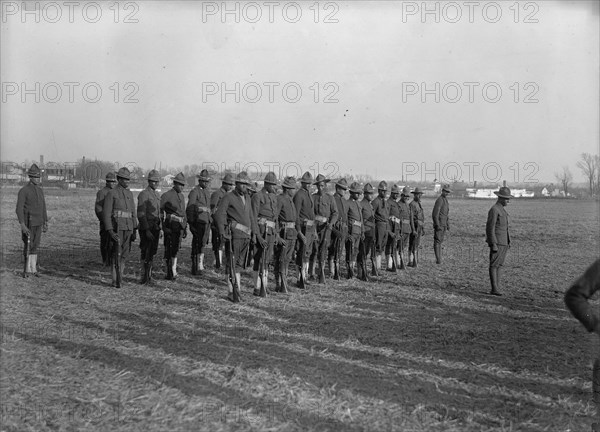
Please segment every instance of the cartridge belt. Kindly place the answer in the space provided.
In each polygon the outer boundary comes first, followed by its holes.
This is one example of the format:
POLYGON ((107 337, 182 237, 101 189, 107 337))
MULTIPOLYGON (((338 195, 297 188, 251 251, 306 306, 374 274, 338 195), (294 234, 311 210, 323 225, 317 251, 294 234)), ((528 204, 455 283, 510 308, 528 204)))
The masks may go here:
POLYGON ((240 223, 236 222, 232 222, 232 228, 236 229, 249 235, 251 235, 251 229, 248 227, 240 223))
POLYGON ((316 217, 315 215, 315 220, 321 223, 325 223, 329 221, 328 220, 327 218, 323 216, 317 215, 316 217))
POLYGON ((391 221, 395 223, 399 223, 401 222, 400 219, 394 216, 390 216, 389 219, 391 221))
POLYGON ((113 213, 113 216, 117 218, 132 218, 134 213, 130 212, 118 210, 115 210, 113 213))
POLYGON ((283 225, 284 228, 287 229, 295 229, 295 222, 284 222, 283 225))
POLYGON ((167 214, 166 217, 167 220, 175 221, 181 223, 182 223, 184 222, 184 218, 173 214, 167 214))
POLYGON ((265 218, 261 218, 258 220, 258 224, 261 225, 266 225, 266 226, 271 228, 275 228, 275 222, 267 219, 265 218))

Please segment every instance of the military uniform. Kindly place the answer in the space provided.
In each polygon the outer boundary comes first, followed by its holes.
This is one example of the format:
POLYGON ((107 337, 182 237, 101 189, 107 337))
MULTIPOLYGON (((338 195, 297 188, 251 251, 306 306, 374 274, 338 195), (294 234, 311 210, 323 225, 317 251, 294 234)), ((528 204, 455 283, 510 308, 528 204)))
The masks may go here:
POLYGON ((95 213, 99 221, 100 248, 103 265, 108 266, 112 264, 112 255, 109 249, 110 245, 110 236, 104 225, 103 210, 103 206, 106 195, 112 190, 116 182, 116 176, 114 172, 108 172, 105 177, 106 183, 105 187, 99 190, 96 195, 95 208, 95 213))
POLYGON ((23 277, 27 277, 32 274, 37 276, 37 250, 41 241, 42 232, 46 232, 48 219, 44 194, 42 189, 38 184, 41 177, 41 172, 37 164, 33 164, 28 171, 30 182, 25 186, 19 190, 16 207, 16 212, 19 223, 21 227, 22 237, 24 244, 24 256, 25 260, 24 265, 23 277))
POLYGON ((129 181, 130 177, 130 171, 126 168, 120 168, 117 174, 118 185, 108 193, 104 200, 103 209, 104 224, 111 236, 111 250, 117 250, 119 245, 118 255, 119 259, 118 268, 120 272, 119 279, 117 277, 117 263, 115 262, 112 270, 113 280, 113 286, 120 287, 118 280, 123 278, 125 262, 131 250, 131 243, 135 241, 138 222, 136 215, 136 208, 133 195, 124 181, 129 181))
POLYGON ((388 230, 388 237, 386 246, 387 266, 387 271, 397 272, 398 245, 401 239, 401 229, 400 208, 397 196, 400 192, 400 190, 398 186, 394 184, 391 191, 391 196, 388 201, 389 207, 388 230))
MULTIPOLYGON (((211 194, 210 203, 211 214, 214 216, 221 201, 226 194, 229 193, 230 189, 234 184, 233 176, 228 173, 222 178, 222 186, 217 190, 211 194)), ((215 269, 219 269, 221 267, 223 254, 223 246, 219 232, 213 217, 211 228, 211 241, 215 259, 215 269)))
POLYGON ((275 247, 275 262, 276 292, 288 293, 288 286, 287 284, 289 264, 292 258, 298 232, 296 229, 297 217, 297 212, 292 197, 287 194, 286 190, 291 190, 296 188, 296 180, 292 177, 286 177, 283 183, 283 193, 277 196, 277 200, 276 217, 278 226, 279 236, 283 241, 275 247))
POLYGON ((420 200, 420 196, 423 194, 418 186, 414 191, 411 192, 418 200, 413 199, 409 205, 410 207, 414 229, 410 236, 409 243, 409 266, 417 267, 418 261, 418 252, 421 237, 424 233, 424 212, 420 200))
POLYGON ((180 248, 182 238, 187 238, 187 219, 184 193, 176 191, 176 187, 180 187, 182 191, 185 181, 183 173, 179 173, 173 179, 174 187, 161 196, 160 209, 160 213, 164 234, 164 257, 166 261, 167 271, 166 279, 174 281, 177 277, 177 255, 180 248))
POLYGON ((330 275, 332 275, 335 280, 339 280, 341 276, 340 263, 341 257, 345 246, 348 233, 348 204, 343 194, 348 188, 346 178, 341 178, 336 184, 336 190, 334 197, 337 209, 338 215, 337 223, 334 225, 331 238, 331 244, 329 248, 329 261, 330 275))
POLYGON ((211 197, 208 186, 211 179, 207 170, 202 170, 198 177, 199 184, 191 190, 188 196, 188 203, 186 209, 186 215, 189 226, 192 233, 192 242, 191 255, 192 269, 191 273, 195 275, 204 270, 204 248, 208 242, 211 213, 210 203, 211 197))
POLYGON ((312 196, 314 206, 317 240, 314 242, 309 264, 309 277, 314 278, 314 270, 315 260, 319 262, 319 283, 325 283, 324 267, 327 257, 331 234, 331 229, 335 224, 338 218, 337 206, 333 197, 326 192, 326 183, 331 181, 321 174, 316 177, 314 185, 322 184, 322 190, 315 193, 312 196))
POLYGON ((153 259, 158 250, 158 246, 161 229, 160 206, 161 199, 159 193, 154 189, 160 180, 159 173, 155 170, 151 170, 148 175, 149 186, 138 194, 138 201, 137 212, 140 240, 141 260, 143 265, 141 283, 149 285, 152 281, 152 271, 153 259), (154 187, 149 184, 155 182, 154 187))
POLYGON ((367 183, 363 188, 364 198, 360 201, 363 224, 363 231, 364 235, 359 243, 358 264, 358 277, 363 280, 368 280, 366 259, 370 257, 372 265, 372 274, 377 275, 375 253, 375 213, 369 196, 375 192, 371 184, 367 183))
POLYGON ((400 258, 400 269, 405 269, 405 251, 408 247, 409 239, 414 230, 413 219, 410 206, 407 200, 410 195, 410 189, 406 186, 401 193, 401 199, 398 203, 400 224, 400 234, 398 240, 397 248, 400 258))
POLYGON ((489 210, 486 224, 486 242, 490 248, 489 261, 489 273, 491 284, 491 295, 500 295, 499 290, 500 268, 504 263, 506 255, 510 246, 509 223, 509 216, 504 206, 512 196, 508 187, 502 187, 499 191, 493 192, 499 197, 498 200, 489 210))
POLYGON ((385 181, 381 181, 378 186, 378 195, 371 203, 373 208, 375 221, 375 241, 376 263, 376 272, 373 274, 376 275, 381 268, 381 259, 386 247, 388 234, 389 214, 389 210, 390 206, 389 201, 384 198, 387 190, 387 184, 385 181))
POLYGON ((350 279, 354 277, 356 273, 356 264, 358 253, 359 242, 363 236, 363 224, 362 207, 357 199, 362 191, 359 184, 355 182, 350 185, 350 198, 346 203, 348 210, 347 216, 348 224, 348 234, 346 240, 346 260, 348 272, 346 277, 350 279))
POLYGON ((436 258, 436 263, 441 265, 442 259, 442 244, 445 236, 445 232, 449 229, 449 204, 445 194, 451 193, 450 186, 446 184, 442 188, 442 195, 436 199, 432 213, 434 232, 434 251, 436 258))
MULTIPOLYGON (((303 187, 298 190, 294 196, 293 201, 297 211, 296 230, 304 236, 304 239, 301 238, 297 245, 296 263, 299 269, 298 283, 298 287, 305 288, 307 284, 308 268, 310 256, 316 235, 314 204, 310 193, 307 189, 303 187)), ((309 185, 313 183, 312 175, 307 171, 300 180, 303 185, 309 185)))

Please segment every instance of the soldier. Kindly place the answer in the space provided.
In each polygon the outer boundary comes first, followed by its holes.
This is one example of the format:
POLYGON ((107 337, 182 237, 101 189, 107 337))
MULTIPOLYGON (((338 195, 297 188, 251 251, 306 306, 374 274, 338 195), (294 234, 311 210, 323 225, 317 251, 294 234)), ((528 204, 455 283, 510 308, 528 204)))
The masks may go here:
POLYGON ((500 278, 500 270, 505 260, 506 255, 510 246, 510 239, 508 227, 509 225, 509 217, 505 208, 512 197, 509 187, 501 187, 499 191, 494 192, 498 197, 497 202, 489 209, 486 225, 486 241, 490 249, 489 260, 489 274, 491 285, 491 295, 499 296, 503 295, 499 292, 500 278))
POLYGON ((37 272, 37 250, 40 244, 42 233, 46 233, 48 226, 47 224, 48 220, 45 199, 43 191, 39 185, 41 181, 41 172, 39 168, 36 164, 32 164, 28 171, 29 183, 18 191, 18 195, 16 209, 17 216, 21 229, 24 246, 24 256, 25 260, 24 265, 23 277, 26 278, 31 274, 35 276, 39 276, 37 272))
POLYGON ((372 201, 372 205, 375 219, 375 242, 376 264, 372 270, 372 275, 378 276, 378 272, 381 268, 382 264, 382 257, 385 251, 387 242, 389 218, 389 200, 386 200, 387 184, 385 181, 381 181, 378 186, 378 196, 372 201))
POLYGON ((413 219, 408 200, 410 196, 410 187, 404 187, 401 193, 400 201, 397 203, 400 211, 399 217, 400 221, 400 234, 398 239, 397 248, 400 258, 400 269, 403 270, 406 268, 405 263, 405 250, 408 249, 409 238, 415 230, 413 223, 413 219))
POLYGON ((363 237, 363 226, 362 207, 358 200, 362 190, 358 182, 353 182, 350 186, 350 197, 347 202, 348 212, 347 216, 348 220, 348 233, 346 241, 346 260, 348 272, 346 278, 351 279, 356 275, 356 263, 358 252, 358 247, 360 242, 363 237))
POLYGON ((148 184, 147 188, 140 192, 138 196, 138 200, 137 215, 139 227, 140 240, 141 260, 143 264, 142 275, 140 283, 149 285, 153 284, 152 273, 153 259, 158 250, 158 245, 161 232, 160 203, 160 196, 156 190, 160 180, 160 176, 157 170, 151 170, 148 174, 147 178, 148 184))
POLYGON ((288 267, 291 260, 298 234, 296 229, 297 213, 292 197, 294 196, 296 187, 296 179, 293 177, 286 177, 282 185, 283 190, 282 194, 277 196, 277 203, 276 216, 279 234, 278 243, 275 248, 275 264, 276 292, 288 293, 288 267))
POLYGON ((112 261, 111 254, 109 249, 110 243, 110 237, 104 225, 103 210, 103 206, 104 200, 109 191, 115 187, 116 183, 116 176, 114 172, 107 172, 105 179, 105 187, 99 190, 96 195, 95 208, 95 213, 99 221, 100 243, 100 248, 103 265, 104 267, 111 265, 112 261))
POLYGON ((348 206, 347 201, 344 196, 348 188, 347 180, 345 178, 341 178, 335 185, 336 190, 334 196, 338 214, 338 219, 332 230, 331 243, 329 250, 329 261, 330 275, 332 275, 335 280, 340 280, 340 261, 345 245, 348 232, 348 206))
POLYGON ((117 179, 118 185, 108 193, 104 200, 103 209, 104 224, 109 233, 112 242, 111 249, 115 251, 115 256, 113 260, 112 273, 112 283, 114 287, 120 288, 122 279, 124 272, 125 261, 131 250, 131 243, 136 240, 136 231, 138 224, 136 216, 136 208, 132 192, 129 190, 130 172, 128 168, 122 166, 117 173, 117 179))
POLYGON ((400 194, 400 189, 395 183, 391 190, 390 198, 388 201, 389 205, 388 234, 388 238, 386 246, 387 264, 387 271, 396 272, 398 267, 398 250, 397 246, 400 240, 401 232, 400 207, 398 203, 398 199, 400 194))
POLYGON ((164 235, 164 257, 166 261, 167 272, 166 277, 167 280, 176 280, 178 275, 177 272, 177 255, 181 244, 181 240, 187 238, 187 220, 186 213, 185 198, 182 192, 186 183, 184 174, 180 172, 173 179, 173 188, 162 195, 160 203, 160 217, 161 217, 164 235))
MULTIPOLYGON (((240 172, 236 177, 234 190, 223 197, 214 216, 215 222, 225 245, 228 279, 228 299, 233 302, 240 301, 241 274, 238 268, 245 269, 248 249, 252 235, 256 235, 259 231, 254 217, 250 200, 247 195, 247 187, 250 181, 246 172, 240 172)), ((259 234, 256 239, 262 248, 267 247, 266 241, 259 234)))
POLYGON ((449 222, 449 204, 446 196, 452 192, 449 184, 443 184, 441 194, 436 201, 432 213, 434 232, 434 251, 437 265, 442 263, 442 245, 446 231, 450 231, 449 222))
MULTIPOLYGON (((252 238, 248 248, 247 259, 246 267, 253 267, 255 251, 255 247, 256 239, 252 238)), ((252 198, 258 191, 258 182, 251 182, 246 189, 246 195, 252 202, 252 198)))
POLYGON ((338 218, 337 207, 334 198, 330 195, 326 193, 326 185, 330 180, 320 173, 316 178, 314 184, 317 188, 317 192, 312 195, 314 206, 317 240, 314 242, 309 264, 309 278, 315 279, 315 260, 318 260, 319 270, 319 274, 318 283, 325 283, 325 277, 324 268, 327 257, 332 227, 336 222, 338 218))
MULTIPOLYGON (((211 194, 210 203, 211 214, 214 216, 220 202, 225 195, 233 189, 234 181, 232 174, 228 173, 223 177, 221 187, 211 194)), ((223 246, 219 232, 213 217, 213 222, 211 226, 211 241, 215 259, 215 269, 219 269, 221 267, 223 256, 223 246)))
POLYGON ((305 172, 300 181, 302 186, 295 194, 293 200, 297 213, 296 229, 298 233, 299 244, 297 246, 296 263, 299 269, 299 274, 297 284, 300 289, 305 289, 308 284, 307 279, 309 260, 316 234, 315 225, 314 203, 310 193, 310 187, 313 182, 313 178, 310 172, 305 172))
POLYGON ((366 258, 370 256, 372 267, 372 273, 377 274, 375 256, 375 220, 374 211, 371 203, 374 195, 374 190, 371 184, 366 183, 363 190, 364 197, 360 202, 362 214, 364 236, 362 238, 359 244, 358 263, 358 278, 365 281, 369 281, 367 270, 366 258))
POLYGON ((188 199, 188 203, 186 209, 186 215, 192 237, 191 259, 192 265, 191 274, 195 275, 204 270, 204 248, 208 242, 211 211, 210 206, 210 202, 211 198, 208 186, 209 186, 211 179, 209 172, 204 168, 197 177, 198 179, 198 185, 189 192, 188 199))
POLYGON ((268 172, 264 179, 264 187, 258 192, 253 195, 251 199, 253 214, 257 220, 258 230, 256 237, 260 236, 264 241, 265 247, 261 246, 261 241, 254 245, 254 263, 253 267, 256 284, 254 295, 260 296, 261 292, 261 283, 265 293, 270 293, 267 287, 268 283, 268 267, 273 254, 273 248, 276 240, 279 236, 276 229, 276 224, 277 196, 274 189, 277 182, 277 178, 275 172, 268 172))
POLYGON ((421 198, 423 193, 419 187, 416 187, 414 191, 410 192, 413 194, 413 199, 409 205, 411 210, 414 231, 411 233, 409 241, 409 262, 408 266, 417 267, 418 261, 418 251, 420 244, 420 239, 424 234, 424 212, 421 203, 421 198))

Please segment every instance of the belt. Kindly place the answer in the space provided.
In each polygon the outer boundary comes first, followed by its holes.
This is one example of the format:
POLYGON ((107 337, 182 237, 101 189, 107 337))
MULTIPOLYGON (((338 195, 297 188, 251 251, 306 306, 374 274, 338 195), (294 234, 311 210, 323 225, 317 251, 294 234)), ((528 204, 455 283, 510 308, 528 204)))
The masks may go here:
POLYGON ((251 235, 251 229, 248 227, 242 224, 236 222, 232 222, 232 227, 249 235, 251 235))
POLYGON ((405 223, 409 224, 410 222, 410 220, 408 219, 403 219, 400 221, 404 224, 405 223))
POLYGON ((327 218, 323 216, 317 215, 316 217, 315 215, 315 220, 319 222, 324 223, 328 222, 328 220, 327 218))
POLYGON ((400 223, 400 219, 394 216, 390 216, 389 218, 392 222, 396 223, 400 223))
POLYGON ((309 220, 307 218, 304 222, 305 226, 313 226, 314 224, 314 220, 309 220))
POLYGON ((119 210, 115 210, 113 213, 113 216, 119 218, 131 218, 133 217, 132 212, 123 211, 119 210))
POLYGON ((275 228, 275 222, 267 219, 266 218, 262 218, 258 220, 258 224, 261 225, 266 225, 266 226, 271 228, 275 228))
POLYGON ((198 210, 201 212, 210 212, 210 209, 208 207, 200 206, 199 205, 198 210))
POLYGON ((352 225, 358 226, 362 226, 362 223, 361 222, 357 220, 354 220, 350 223, 352 223, 352 225))
POLYGON ((290 229, 295 228, 295 222, 285 222, 284 221, 283 226, 285 229, 290 229))
POLYGON ((166 219, 169 220, 178 222, 182 223, 184 222, 184 218, 173 214, 167 214, 166 219))

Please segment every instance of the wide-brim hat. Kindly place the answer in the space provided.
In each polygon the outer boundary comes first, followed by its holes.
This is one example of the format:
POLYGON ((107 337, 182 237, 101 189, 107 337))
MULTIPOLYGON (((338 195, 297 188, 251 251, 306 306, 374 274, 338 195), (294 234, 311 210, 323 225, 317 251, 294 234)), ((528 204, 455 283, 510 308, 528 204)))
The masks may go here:
POLYGON ((503 198, 510 199, 508 198, 513 198, 515 197, 511 195, 511 191, 510 188, 506 187, 502 187, 498 190, 500 191, 494 191, 494 194, 498 196, 499 198, 503 198))
POLYGON ((106 182, 116 182, 116 175, 115 173, 111 171, 106 174, 105 179, 106 182))
POLYGON ((36 163, 32 164, 27 173, 28 173, 28 176, 31 177, 37 178, 41 177, 41 171, 39 167, 35 164, 36 163))
POLYGON ((173 182, 176 183, 183 185, 187 184, 186 183, 185 177, 183 173, 181 172, 180 172, 173 178, 173 182))
POLYGON ((318 174, 313 184, 315 185, 319 183, 326 183, 330 181, 330 179, 326 178, 324 175, 320 174, 318 174))
POLYGON ((209 173, 208 170, 204 169, 196 176, 200 181, 211 181, 211 178, 209 173))
POLYGON ((368 193, 374 193, 374 189, 372 185, 370 183, 366 183, 363 189, 363 191, 365 194, 368 193))
POLYGON ((251 185, 251 182, 246 172, 242 171, 236 176, 235 183, 239 183, 249 185, 251 185))
POLYGON ((116 176, 118 177, 116 178, 121 178, 126 180, 130 180, 130 172, 128 168, 127 167, 123 167, 119 169, 116 176))
POLYGON ((160 176, 158 171, 156 170, 152 170, 148 173, 147 180, 150 181, 160 181, 160 176))
POLYGON ((445 184, 442 186, 442 190, 448 192, 448 193, 452 193, 452 189, 451 191, 450 186, 449 184, 445 184))
POLYGON ((411 192, 409 187, 404 187, 401 192, 402 197, 403 196, 410 197, 410 192, 411 192))
POLYGON ((350 193, 357 193, 359 194, 363 192, 361 187, 359 183, 357 182, 353 182, 350 186, 350 190, 349 188, 350 193))
POLYGON ((290 176, 285 178, 282 184, 283 189, 284 188, 291 189, 296 189, 297 187, 297 182, 295 178, 290 176))
POLYGON ((399 194, 401 191, 398 185, 397 184, 393 184, 391 190, 391 194, 399 194))
POLYGON ((387 182, 383 181, 381 181, 378 186, 378 190, 380 190, 387 191, 388 187, 387 182))
POLYGON ((338 180, 335 185, 338 187, 342 188, 343 190, 347 190, 348 188, 348 184, 346 179, 344 178, 342 178, 338 180))
POLYGON ((419 194, 423 194, 423 191, 418 187, 416 187, 411 193, 415 195, 419 194))
POLYGON ((265 175, 264 182, 266 184, 271 184, 275 185, 278 183, 276 174, 273 172, 269 172, 265 175))
POLYGON ((301 183, 313 183, 313 178, 310 172, 309 173, 308 171, 304 173, 300 180, 301 183))
POLYGON ((236 184, 234 182, 233 175, 230 173, 226 173, 224 177, 222 179, 222 183, 229 184, 227 185, 232 185, 236 184))

